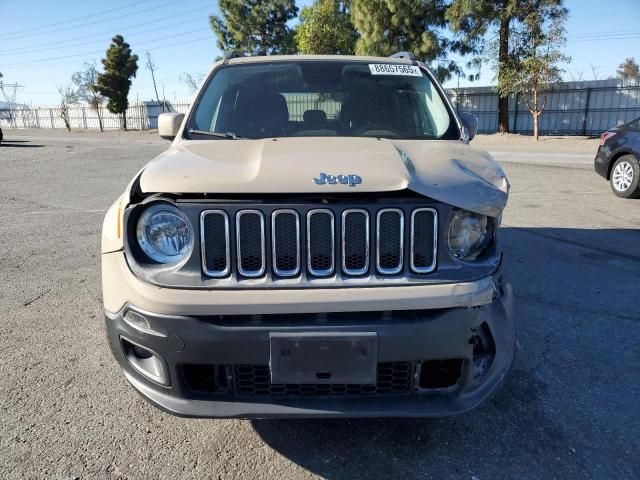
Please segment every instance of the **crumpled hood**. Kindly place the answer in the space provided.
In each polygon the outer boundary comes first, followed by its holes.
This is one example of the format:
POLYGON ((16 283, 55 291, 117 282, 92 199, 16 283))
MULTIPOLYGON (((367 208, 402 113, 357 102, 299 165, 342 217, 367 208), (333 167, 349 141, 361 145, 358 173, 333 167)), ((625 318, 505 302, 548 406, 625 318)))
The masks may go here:
POLYGON ((331 137, 297 138, 287 138, 256 140, 213 140, 191 141, 176 144, 150 162, 144 169, 140 178, 141 190, 146 193, 295 193, 379 192, 409 189, 432 198, 455 206, 491 216, 499 215, 507 203, 509 184, 501 167, 488 153, 473 148, 458 141, 429 141, 331 137), (312 181, 323 173, 330 175, 359 175, 363 183, 353 186, 339 183, 319 185, 312 181))

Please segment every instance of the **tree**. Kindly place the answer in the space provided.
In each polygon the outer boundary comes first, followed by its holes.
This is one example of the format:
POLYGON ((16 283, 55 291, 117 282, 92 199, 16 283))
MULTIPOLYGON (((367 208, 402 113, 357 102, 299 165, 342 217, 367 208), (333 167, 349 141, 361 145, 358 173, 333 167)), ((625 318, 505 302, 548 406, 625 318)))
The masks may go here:
POLYGON ((560 65, 571 60, 562 51, 566 41, 564 24, 567 16, 567 9, 556 9, 540 8, 539 2, 532 0, 530 10, 523 18, 515 33, 514 44, 509 56, 507 64, 502 67, 501 80, 498 86, 499 94, 507 96, 516 92, 521 94, 527 107, 533 118, 534 138, 537 142, 539 135, 539 117, 545 110, 547 99, 547 91, 560 81, 562 72, 560 65))
POLYGON ((78 95, 72 86, 68 85, 63 86, 56 86, 60 96, 60 115, 64 123, 67 130, 71 131, 69 112, 70 106, 78 102, 78 95))
MULTIPOLYGON (((154 89, 156 96, 157 104, 160 105, 159 95, 155 78, 155 74, 156 66, 153 60, 149 51, 147 51, 145 55, 146 55, 146 62, 145 67, 150 71, 152 78, 154 89)), ((162 105, 162 111, 165 112, 165 105, 163 100, 162 105)))
POLYGON ((198 87, 202 80, 203 75, 193 75, 187 72, 183 72, 178 78, 187 85, 192 95, 195 94, 198 89, 198 87))
MULTIPOLYGON (((492 48, 490 58, 497 75, 498 84, 503 83, 502 70, 510 62, 510 32, 515 23, 523 20, 534 4, 540 9, 561 11, 563 0, 453 0, 451 7, 447 10, 446 17, 453 31, 458 34, 458 38, 463 48, 479 54, 483 53, 487 34, 496 33, 498 48, 492 48)), ((498 132, 505 133, 509 132, 508 96, 499 93, 498 108, 498 132)))
POLYGON ((302 9, 300 15, 300 23, 295 32, 295 38, 298 52, 302 54, 342 54, 349 55, 354 53, 355 45, 358 35, 353 26, 347 8, 347 3, 334 0, 316 0, 313 5, 302 9))
POLYGON ((296 17, 298 10, 295 4, 295 0, 219 0, 219 7, 222 16, 209 16, 211 27, 217 37, 217 46, 224 51, 243 51, 251 55, 263 55, 295 53, 295 43, 292 30, 288 27, 287 22, 296 17))
POLYGON ((107 109, 112 113, 121 115, 123 129, 127 129, 126 118, 126 111, 128 107, 128 95, 131 84, 131 78, 135 78, 138 67, 137 63, 138 59, 138 55, 133 55, 129 44, 125 42, 121 35, 116 35, 106 53, 106 58, 101 61, 104 67, 104 73, 98 75, 97 89, 100 94, 108 98, 107 109))
POLYGON ((447 60, 447 52, 455 46, 441 32, 446 26, 445 14, 447 6, 440 0, 353 0, 351 10, 352 21, 360 36, 356 44, 356 54, 364 55, 388 56, 400 51, 409 51, 427 63, 435 63, 434 72, 440 80, 449 79, 452 73, 459 73, 459 69, 455 63, 447 60))
POLYGON ((98 91, 97 85, 99 73, 94 63, 85 63, 83 70, 75 72, 72 76, 72 81, 75 86, 78 99, 87 103, 90 107, 96 111, 100 130, 103 133, 103 124, 100 109, 101 104, 104 102, 104 98, 98 91))
POLYGON ((616 72, 617 76, 624 81, 632 81, 640 84, 640 67, 633 57, 631 58, 627 58, 624 62, 620 64, 616 72))

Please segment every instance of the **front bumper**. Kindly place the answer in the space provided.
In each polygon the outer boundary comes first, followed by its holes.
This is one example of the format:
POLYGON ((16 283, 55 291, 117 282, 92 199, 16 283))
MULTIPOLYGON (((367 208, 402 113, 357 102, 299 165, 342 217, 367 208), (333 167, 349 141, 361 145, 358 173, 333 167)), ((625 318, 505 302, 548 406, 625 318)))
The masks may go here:
POLYGON ((107 333, 113 352, 130 384, 145 398, 163 410, 179 416, 221 418, 312 417, 411 417, 440 416, 461 413, 473 408, 489 397, 501 384, 513 360, 515 341, 515 324, 512 312, 512 288, 495 277, 497 288, 494 300, 481 306, 405 311, 348 313, 296 318, 290 315, 202 316, 159 315, 139 310, 136 306, 128 304, 117 313, 106 313, 107 333), (235 365, 270 365, 270 333, 284 333, 375 332, 377 339, 377 362, 408 362, 414 370, 432 360, 461 359, 462 367, 458 381, 446 388, 421 388, 417 372, 412 377, 410 389, 403 394, 363 396, 243 395, 235 389, 234 372, 227 380, 229 388, 221 393, 205 393, 194 391, 184 378, 185 365, 208 365, 227 366, 227 372, 232 372, 235 365), (154 353, 161 361, 156 369, 166 381, 153 381, 132 364, 123 345, 123 339, 131 345, 141 346, 154 353), (478 331, 485 328, 490 332, 495 349, 491 364, 478 380, 473 341, 478 331), (139 328, 123 318, 128 310, 137 311, 146 317, 149 328, 139 328))

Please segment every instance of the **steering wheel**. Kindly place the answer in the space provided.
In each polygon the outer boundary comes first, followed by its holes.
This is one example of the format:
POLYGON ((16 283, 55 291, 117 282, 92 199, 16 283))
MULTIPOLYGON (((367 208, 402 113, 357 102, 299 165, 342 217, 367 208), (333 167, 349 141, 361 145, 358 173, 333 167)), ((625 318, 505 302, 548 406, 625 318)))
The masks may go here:
POLYGON ((374 137, 379 136, 385 136, 398 137, 399 135, 395 132, 388 130, 388 125, 385 125, 377 123, 373 123, 360 127, 356 128, 351 131, 351 134, 355 136, 363 135, 365 133, 370 133, 368 136, 374 137))

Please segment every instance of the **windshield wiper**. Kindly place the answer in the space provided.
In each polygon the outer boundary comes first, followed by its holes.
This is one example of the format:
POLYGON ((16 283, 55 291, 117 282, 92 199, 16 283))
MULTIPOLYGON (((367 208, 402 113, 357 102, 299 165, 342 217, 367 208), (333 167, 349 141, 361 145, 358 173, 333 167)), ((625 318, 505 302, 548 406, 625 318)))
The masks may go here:
POLYGON ((194 129, 189 129, 188 132, 190 134, 203 135, 207 136, 211 136, 224 139, 232 139, 230 140, 242 139, 243 137, 238 136, 232 132, 225 132, 227 133, 219 132, 214 132, 202 130, 194 129))

